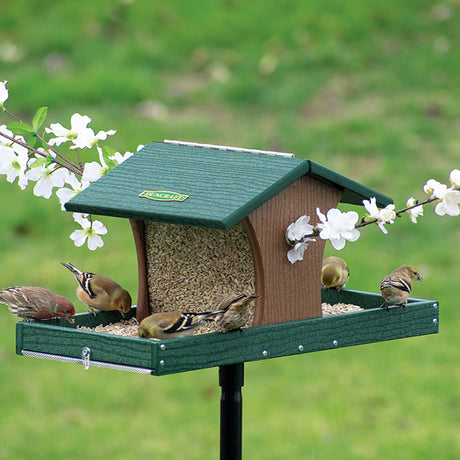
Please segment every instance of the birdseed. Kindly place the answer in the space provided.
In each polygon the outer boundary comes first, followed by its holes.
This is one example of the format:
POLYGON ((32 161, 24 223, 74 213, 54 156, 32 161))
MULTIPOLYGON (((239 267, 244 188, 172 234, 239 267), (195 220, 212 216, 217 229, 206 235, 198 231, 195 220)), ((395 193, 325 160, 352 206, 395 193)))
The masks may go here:
POLYGON ((99 325, 94 328, 87 327, 81 326, 77 326, 77 330, 78 329, 86 331, 106 333, 115 335, 126 336, 139 337, 138 328, 139 324, 136 318, 132 318, 128 320, 120 320, 119 322, 106 325, 99 325))
POLYGON ((363 310, 364 309, 356 305, 351 304, 347 304, 341 303, 332 305, 327 303, 323 303, 322 306, 322 310, 323 316, 333 315, 337 314, 354 312, 363 310))
MULTIPOLYGON (((149 308, 150 313, 170 311, 200 312, 216 310, 222 299, 235 291, 251 295, 255 293, 255 277, 252 253, 246 233, 241 222, 226 230, 214 229, 145 221, 145 238, 149 308)), ((250 305, 249 309, 251 316, 249 324, 253 323, 254 305, 250 305)))
MULTIPOLYGON (((139 324, 136 318, 132 318, 129 320, 120 320, 119 322, 106 325, 99 325, 94 328, 79 326, 77 326, 77 329, 88 331, 105 333, 122 336, 133 337, 138 337, 139 335, 138 330, 139 324)), ((359 311, 364 310, 360 307, 352 304, 345 304, 341 303, 332 305, 323 302, 322 306, 323 316, 327 316, 332 315, 359 311)), ((213 321, 209 321, 196 328, 193 335, 199 335, 207 333, 222 332, 213 321)))

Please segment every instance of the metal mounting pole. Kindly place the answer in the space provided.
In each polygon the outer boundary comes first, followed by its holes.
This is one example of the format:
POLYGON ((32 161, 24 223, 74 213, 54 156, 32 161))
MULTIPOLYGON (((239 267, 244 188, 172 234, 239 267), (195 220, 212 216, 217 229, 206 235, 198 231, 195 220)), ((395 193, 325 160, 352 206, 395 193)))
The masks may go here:
POLYGON ((236 363, 238 364, 227 365, 219 367, 219 384, 221 387, 221 405, 220 428, 220 460, 241 460, 242 456, 242 399, 241 388, 244 384, 244 363, 236 363))

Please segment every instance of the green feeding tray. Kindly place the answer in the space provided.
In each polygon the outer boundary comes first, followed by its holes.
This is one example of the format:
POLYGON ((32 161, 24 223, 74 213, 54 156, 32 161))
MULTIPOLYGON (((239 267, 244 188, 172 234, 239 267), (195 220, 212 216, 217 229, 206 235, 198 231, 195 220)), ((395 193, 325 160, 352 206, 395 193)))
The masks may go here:
MULTIPOLYGON (((90 313, 77 313, 75 324, 59 319, 30 322, 18 322, 16 328, 16 353, 22 355, 83 364, 86 368, 96 366, 151 374, 157 376, 232 364, 280 357, 409 337, 439 333, 439 306, 438 301, 410 298, 406 308, 390 307, 388 311, 380 308, 382 297, 377 294, 353 290, 327 291, 322 289, 322 302, 354 304, 365 309, 360 311, 259 326, 226 333, 212 333, 163 341, 80 330, 77 326, 93 327, 120 321, 119 313, 98 313, 96 317, 90 313)), ((126 318, 134 317, 136 308, 133 308, 126 318)))

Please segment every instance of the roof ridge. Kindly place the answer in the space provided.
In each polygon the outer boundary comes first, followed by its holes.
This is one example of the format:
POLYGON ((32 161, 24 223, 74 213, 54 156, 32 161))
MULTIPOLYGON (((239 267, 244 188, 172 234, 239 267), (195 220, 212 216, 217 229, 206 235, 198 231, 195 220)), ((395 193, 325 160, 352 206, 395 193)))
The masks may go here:
POLYGON ((273 156, 279 156, 293 158, 296 156, 292 153, 260 150, 243 148, 228 146, 209 144, 190 142, 175 140, 170 140, 166 139, 162 142, 169 144, 189 146, 196 147, 208 148, 220 150, 225 150, 237 152, 250 153, 261 154, 273 156))

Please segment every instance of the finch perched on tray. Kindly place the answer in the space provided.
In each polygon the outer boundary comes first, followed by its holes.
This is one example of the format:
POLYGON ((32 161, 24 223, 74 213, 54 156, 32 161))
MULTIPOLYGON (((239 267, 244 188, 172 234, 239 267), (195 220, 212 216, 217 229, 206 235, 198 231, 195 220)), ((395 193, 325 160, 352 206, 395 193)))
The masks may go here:
POLYGON ((139 336, 146 338, 154 338, 162 340, 170 338, 175 338, 193 335, 194 329, 207 320, 212 320, 217 312, 191 313, 167 312, 159 312, 146 317, 141 322, 139 326, 139 336))
POLYGON ((91 312, 95 315, 94 309, 105 311, 112 311, 117 310, 123 315, 130 310, 132 301, 129 293, 113 280, 102 275, 82 271, 78 269, 70 263, 61 263, 73 273, 78 283, 76 291, 77 296, 81 302, 88 306, 91 312))
POLYGON ((16 287, 10 287, 0 292, 0 303, 7 305, 10 311, 15 315, 26 320, 30 320, 47 319, 57 317, 65 318, 72 323, 75 321, 73 317, 75 313, 75 309, 69 300, 45 288, 28 286, 20 286, 16 287))
POLYGON ((419 272, 415 267, 407 265, 403 265, 386 276, 382 280, 380 286, 381 293, 385 300, 381 307, 388 309, 388 305, 400 305, 404 307, 406 306, 408 296, 412 288, 412 282, 416 280, 422 281, 423 279, 419 272))
POLYGON ((248 308, 252 301, 259 297, 257 296, 247 296, 243 294, 232 294, 224 299, 219 306, 220 313, 219 311, 216 317, 216 323, 218 326, 226 331, 240 329, 247 324, 249 313, 248 308))
POLYGON ((350 272, 348 267, 345 261, 338 257, 332 256, 324 259, 322 264, 321 279, 321 284, 327 289, 334 288, 338 291, 345 287, 346 282, 348 281, 350 272))

